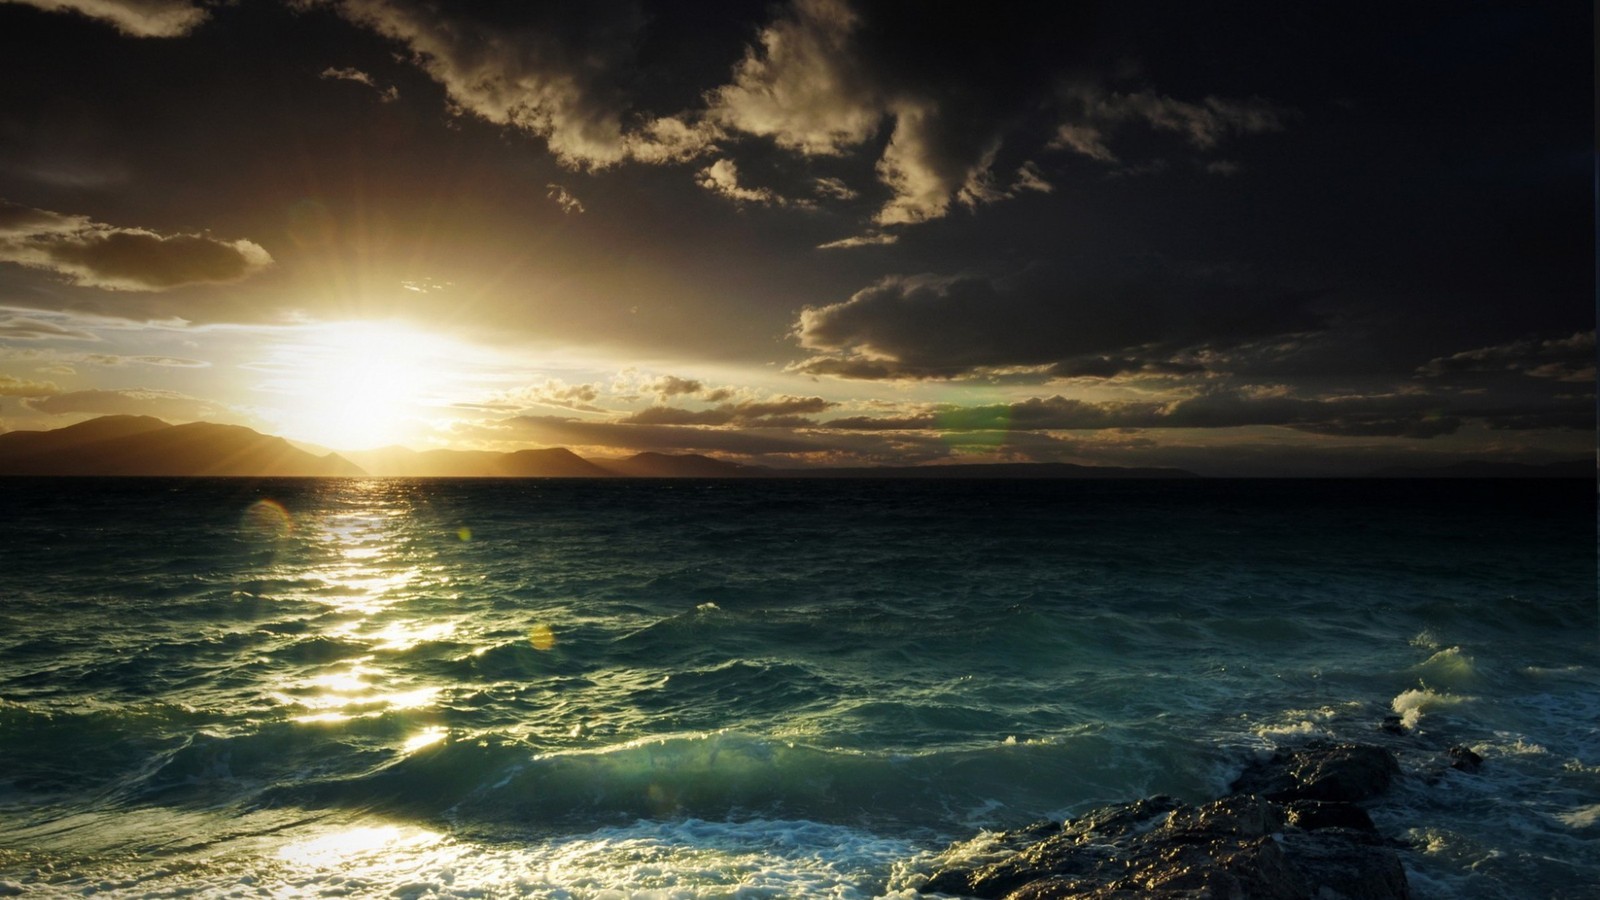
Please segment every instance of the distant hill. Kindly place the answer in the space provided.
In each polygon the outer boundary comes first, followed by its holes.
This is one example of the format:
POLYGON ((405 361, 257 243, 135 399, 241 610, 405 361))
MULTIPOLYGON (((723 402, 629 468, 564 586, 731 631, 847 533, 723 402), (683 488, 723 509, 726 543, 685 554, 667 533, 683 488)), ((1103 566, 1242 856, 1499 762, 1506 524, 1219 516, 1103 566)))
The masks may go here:
POLYGON ((196 423, 175 426, 151 417, 108 416, 53 431, 22 431, 0 434, 0 475, 99 476, 362 476, 366 472, 335 453, 319 457, 290 445, 286 440, 239 426, 196 423))
POLYGON ((776 470, 765 467, 745 465, 695 454, 665 454, 653 452, 645 452, 623 459, 606 459, 593 461, 611 473, 627 477, 666 478, 711 478, 788 476, 794 470, 776 470))
POLYGON ((1578 459, 1539 465, 1482 461, 1468 461, 1445 465, 1428 467, 1399 466, 1382 468, 1369 473, 1367 477, 1380 478, 1561 478, 1596 479, 1596 466, 1593 460, 1578 459))
POLYGON ((9 453, 47 453, 84 447, 106 441, 133 436, 172 426, 162 420, 147 416, 113 415, 98 418, 52 431, 17 431, 0 434, 0 458, 9 453))
MULTIPOLYGON (((531 449, 508 452, 442 450, 416 451, 399 446, 345 454, 312 452, 287 440, 243 427, 200 422, 174 426, 152 416, 105 416, 55 430, 0 433, 0 475, 87 476, 220 476, 580 478, 1012 479, 1182 479, 1202 477, 1178 468, 1087 466, 1064 463, 1013 463, 790 469, 748 465, 702 455, 644 452, 625 458, 584 458, 565 448, 531 449)), ((1427 467, 1390 466, 1367 473, 1372 478, 1596 478, 1595 462, 1583 459, 1540 465, 1479 461, 1427 467)))
POLYGON ((583 458, 564 448, 531 449, 502 454, 496 466, 499 474, 512 477, 609 477, 612 473, 591 461, 583 458))

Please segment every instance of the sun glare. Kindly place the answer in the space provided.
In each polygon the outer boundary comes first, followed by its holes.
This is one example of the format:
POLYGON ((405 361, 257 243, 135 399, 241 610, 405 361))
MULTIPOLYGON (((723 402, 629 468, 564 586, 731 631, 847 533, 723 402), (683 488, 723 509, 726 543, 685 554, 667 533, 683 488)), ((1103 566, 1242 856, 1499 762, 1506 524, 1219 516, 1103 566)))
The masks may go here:
POLYGON ((275 367, 278 375, 268 389, 289 395, 279 421, 286 435, 341 450, 359 450, 400 443, 416 435, 430 400, 450 377, 443 339, 393 324, 368 322, 346 322, 317 327, 303 340, 280 348, 275 367))

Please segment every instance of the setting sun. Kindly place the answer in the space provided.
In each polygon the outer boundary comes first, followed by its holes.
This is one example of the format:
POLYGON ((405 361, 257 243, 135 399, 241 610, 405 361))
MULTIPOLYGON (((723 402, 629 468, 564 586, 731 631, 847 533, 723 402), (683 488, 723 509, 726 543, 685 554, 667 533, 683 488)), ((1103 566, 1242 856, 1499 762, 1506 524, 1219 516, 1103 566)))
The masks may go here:
POLYGON ((263 388, 290 396, 280 426, 286 436, 344 450, 371 448, 404 441, 418 433, 421 415, 453 378, 445 340, 395 324, 378 322, 345 322, 319 327, 301 341, 280 346, 270 367, 275 377, 263 388))

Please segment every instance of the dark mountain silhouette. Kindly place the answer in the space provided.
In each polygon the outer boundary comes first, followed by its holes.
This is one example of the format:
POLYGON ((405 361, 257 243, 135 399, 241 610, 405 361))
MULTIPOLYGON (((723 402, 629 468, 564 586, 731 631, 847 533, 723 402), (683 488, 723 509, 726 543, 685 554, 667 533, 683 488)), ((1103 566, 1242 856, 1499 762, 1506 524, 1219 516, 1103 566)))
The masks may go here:
MULTIPOLYGON (((105 416, 52 431, 19 431, 0 434, 0 475, 147 476, 487 477, 604 478, 878 478, 901 479, 1168 479, 1201 477, 1180 468, 1086 466, 1063 463, 959 464, 811 469, 782 469, 742 464, 697 454, 640 453, 623 459, 586 459, 564 448, 533 449, 510 452, 438 450, 417 452, 400 446, 347 454, 306 452, 284 439, 237 426, 199 422, 175 426, 150 416, 105 416)), ((1367 474, 1379 478, 1596 478, 1595 463, 1581 459, 1538 465, 1476 461, 1429 467, 1386 467, 1367 474)))
POLYGON ((150 417, 108 416, 53 431, 41 432, 19 431, 0 435, 0 475, 104 476, 360 476, 367 473, 335 453, 319 457, 296 448, 282 438, 265 435, 244 427, 200 422, 174 426, 150 417))
POLYGON ((1369 473, 1368 477, 1381 478, 1571 478, 1596 479, 1596 466, 1594 460, 1578 459, 1538 465, 1474 460, 1438 466, 1396 466, 1382 468, 1369 473))
POLYGON ((515 477, 610 477, 613 473, 591 461, 581 457, 564 448, 532 449, 503 454, 497 465, 498 474, 515 477))
POLYGON ((17 431, 0 434, 0 459, 13 453, 40 454, 71 450, 102 442, 141 434, 171 426, 162 420, 147 416, 114 415, 102 417, 51 431, 17 431))
POLYGON ((596 459, 596 464, 613 473, 627 477, 668 478, 780 477, 790 475, 792 470, 776 470, 764 467, 745 465, 695 454, 665 454, 654 452, 645 452, 623 459, 596 459))

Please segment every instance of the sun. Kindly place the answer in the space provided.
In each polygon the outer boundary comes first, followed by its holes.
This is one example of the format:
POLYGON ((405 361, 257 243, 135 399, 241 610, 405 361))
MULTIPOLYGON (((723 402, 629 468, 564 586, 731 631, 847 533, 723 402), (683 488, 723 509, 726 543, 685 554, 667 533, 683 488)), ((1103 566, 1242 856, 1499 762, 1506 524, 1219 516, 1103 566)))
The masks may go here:
POLYGON ((281 345, 273 356, 274 377, 266 389, 283 395, 276 418, 284 435, 340 450, 368 449, 403 442, 419 433, 431 400, 449 377, 441 338, 395 323, 357 321, 325 324, 308 329, 299 340, 281 345))

